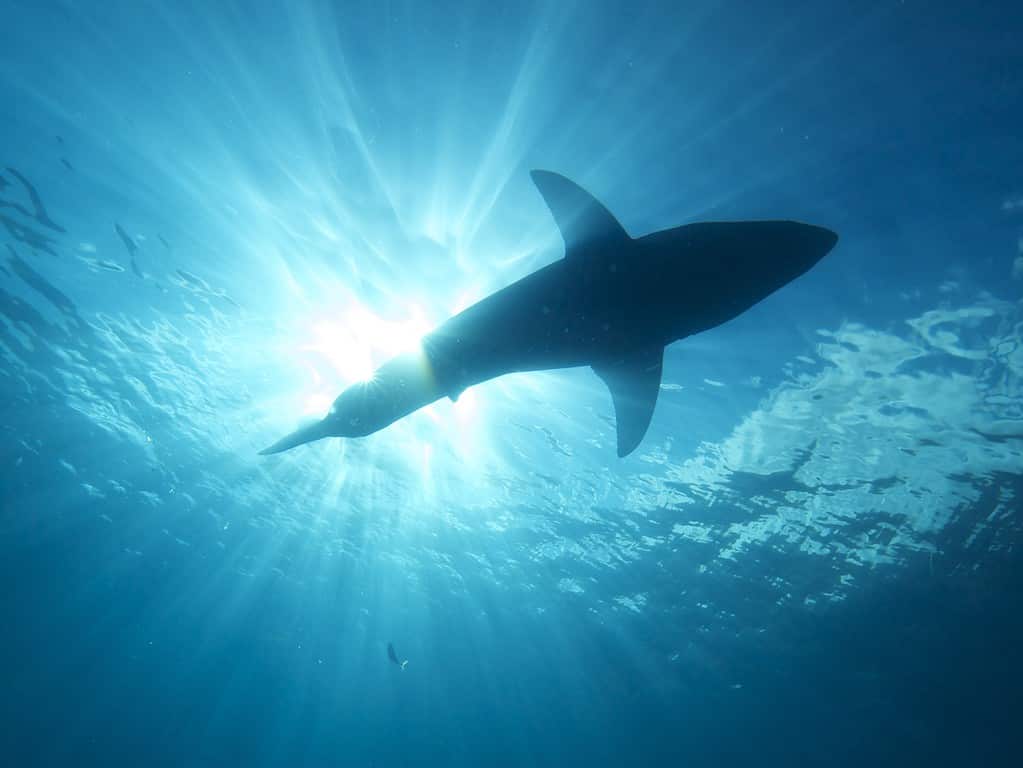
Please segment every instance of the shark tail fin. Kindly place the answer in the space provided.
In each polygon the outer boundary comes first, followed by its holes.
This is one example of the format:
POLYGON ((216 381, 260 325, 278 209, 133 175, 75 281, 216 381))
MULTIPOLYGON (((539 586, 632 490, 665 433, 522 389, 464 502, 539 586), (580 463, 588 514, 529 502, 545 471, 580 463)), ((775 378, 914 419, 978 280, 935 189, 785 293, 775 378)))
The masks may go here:
POLYGON ((557 173, 541 170, 533 170, 530 175, 551 211, 564 240, 566 258, 571 259, 577 253, 581 253, 583 249, 576 247, 589 241, 600 241, 606 246, 623 245, 630 241, 628 234, 610 211, 594 197, 572 181, 557 173))
POLYGON ((609 364, 605 363, 593 366, 594 371, 605 381, 611 393, 616 416, 617 450, 619 457, 625 457, 640 444, 649 426, 660 389, 663 363, 663 348, 647 348, 630 354, 622 359, 609 364))
POLYGON ((283 452, 297 446, 331 436, 325 420, 320 420, 307 425, 287 435, 263 450, 259 451, 259 455, 268 455, 283 452))

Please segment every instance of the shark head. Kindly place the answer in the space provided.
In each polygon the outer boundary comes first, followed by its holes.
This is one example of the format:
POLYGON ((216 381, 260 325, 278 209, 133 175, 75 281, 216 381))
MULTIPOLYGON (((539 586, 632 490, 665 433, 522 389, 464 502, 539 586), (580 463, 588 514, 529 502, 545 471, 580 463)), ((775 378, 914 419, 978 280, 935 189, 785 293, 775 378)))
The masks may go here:
POLYGON ((839 236, 831 230, 823 227, 792 221, 755 221, 738 224, 735 231, 747 240, 743 247, 730 250, 728 257, 733 275, 739 281, 757 285, 769 293, 786 284, 808 271, 830 252, 837 242, 839 236))
POLYGON ((698 224, 693 226, 707 228, 709 237, 716 241, 704 254, 705 258, 717 262, 718 299, 723 307, 733 303, 735 307, 744 310, 807 272, 832 250, 839 237, 830 229, 794 221, 771 220, 715 224, 698 224))
POLYGON ((802 274, 811 268, 834 248, 838 241, 838 235, 833 231, 824 227, 794 222, 784 222, 790 225, 788 235, 790 252, 793 265, 797 271, 794 277, 802 274))

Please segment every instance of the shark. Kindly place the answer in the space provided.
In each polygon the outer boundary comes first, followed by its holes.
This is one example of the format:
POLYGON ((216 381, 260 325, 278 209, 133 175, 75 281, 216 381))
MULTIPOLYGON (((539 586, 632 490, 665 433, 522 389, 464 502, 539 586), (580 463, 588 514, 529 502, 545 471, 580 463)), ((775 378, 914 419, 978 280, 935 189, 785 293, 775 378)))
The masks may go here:
POLYGON ((651 423, 661 384, 665 347, 678 341, 728 322, 808 271, 835 247, 839 235, 825 227, 788 220, 695 222, 633 238, 606 207, 578 184, 555 172, 534 169, 530 174, 552 215, 564 242, 564 257, 503 288, 446 320, 422 339, 419 349, 386 361, 369 380, 352 384, 338 396, 326 416, 285 436, 259 453, 274 454, 329 437, 356 438, 372 434, 444 396, 456 400, 465 389, 507 374, 588 366, 607 384, 614 408, 618 457, 626 457, 640 445, 651 423))

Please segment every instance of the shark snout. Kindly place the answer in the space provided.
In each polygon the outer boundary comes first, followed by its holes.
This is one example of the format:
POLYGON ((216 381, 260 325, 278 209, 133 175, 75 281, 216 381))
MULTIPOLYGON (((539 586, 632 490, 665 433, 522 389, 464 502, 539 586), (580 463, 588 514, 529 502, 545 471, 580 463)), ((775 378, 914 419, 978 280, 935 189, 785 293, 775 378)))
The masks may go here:
POLYGON ((834 231, 824 227, 793 222, 794 231, 790 229, 788 249, 794 261, 793 265, 800 274, 810 269, 833 249, 838 240, 838 235, 834 231))
POLYGON ((837 243, 838 239, 838 234, 832 230, 824 227, 813 225, 802 225, 804 228, 804 237, 806 241, 806 249, 813 258, 814 263, 831 251, 837 243))
POLYGON ((838 234, 832 230, 823 227, 815 226, 811 227, 815 231, 813 236, 816 240, 817 246, 821 251, 821 256, 825 255, 832 250, 837 243, 839 238, 838 234))

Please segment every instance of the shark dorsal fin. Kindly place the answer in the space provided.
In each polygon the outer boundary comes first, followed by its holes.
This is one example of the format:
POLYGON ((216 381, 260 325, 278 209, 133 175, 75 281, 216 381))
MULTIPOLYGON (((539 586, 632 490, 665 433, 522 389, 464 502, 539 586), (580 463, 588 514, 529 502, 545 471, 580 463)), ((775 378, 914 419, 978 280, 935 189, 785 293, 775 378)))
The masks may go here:
POLYGON ((531 176, 553 215, 564 240, 566 258, 570 259, 583 250, 576 246, 592 241, 599 241, 604 247, 620 242, 628 242, 630 238, 620 224, 605 206, 578 185, 563 176, 550 171, 532 170, 531 176))
POLYGON ((623 457, 632 452, 642 440, 650 423, 659 392, 663 363, 663 347, 642 349, 612 363, 605 363, 593 366, 594 370, 607 385, 611 393, 616 416, 617 442, 618 457, 623 457))

